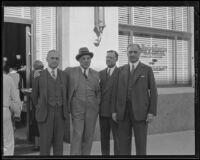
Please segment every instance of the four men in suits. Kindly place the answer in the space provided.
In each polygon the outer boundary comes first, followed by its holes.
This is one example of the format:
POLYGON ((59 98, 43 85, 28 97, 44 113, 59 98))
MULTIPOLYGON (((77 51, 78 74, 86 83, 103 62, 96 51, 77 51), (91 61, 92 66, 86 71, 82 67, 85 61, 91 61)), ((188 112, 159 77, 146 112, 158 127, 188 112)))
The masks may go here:
POLYGON ((65 70, 69 84, 68 88, 69 94, 68 96, 70 109, 72 120, 73 132, 70 151, 70 155, 90 155, 91 151, 96 122, 99 110, 100 93, 99 80, 99 73, 90 68, 91 58, 93 57, 93 53, 89 51, 87 47, 81 47, 78 54, 75 59, 80 62, 80 66, 71 68, 67 68, 65 70))
POLYGON ((127 48, 127 54, 129 63, 119 68, 118 85, 116 103, 115 108, 116 106, 116 113, 113 113, 115 118, 118 122, 119 147, 120 152, 118 153, 121 155, 131 155, 132 130, 133 127, 136 149, 136 155, 146 155, 147 137, 147 131, 148 125, 156 114, 157 106, 157 90, 155 80, 153 73, 152 68, 144 64, 139 61, 141 50, 140 46, 137 44, 129 44, 127 48))
POLYGON ((115 104, 116 99, 114 91, 115 83, 118 77, 118 69, 116 65, 116 63, 118 59, 118 54, 117 52, 113 50, 108 50, 107 53, 106 59, 106 63, 108 67, 101 71, 100 72, 100 81, 101 97, 100 106, 99 117, 100 127, 101 135, 100 133, 101 139, 101 149, 102 155, 110 155, 110 133, 112 129, 112 133, 114 141, 114 155, 116 155, 119 153, 118 148, 117 129, 117 124, 112 118, 112 113, 114 112, 115 104))
POLYGON ((116 67, 116 62, 118 58, 117 52, 112 50, 107 52, 106 61, 108 67, 99 73, 89 68, 93 54, 85 47, 80 48, 76 59, 80 62, 80 66, 71 68, 70 66, 64 70, 65 74, 57 68, 59 60, 59 56, 55 50, 48 52, 47 60, 49 68, 41 72, 39 77, 35 78, 33 86, 33 97, 36 107, 36 118, 39 124, 39 128, 41 137, 41 155, 50 153, 51 140, 53 140, 54 154, 62 154, 63 150, 62 146, 64 130, 64 118, 68 118, 68 110, 71 114, 73 130, 70 152, 71 155, 90 155, 97 117, 99 112, 100 121, 101 141, 101 150, 103 155, 110 155, 110 131, 112 131, 114 142, 114 154, 127 155, 131 155, 132 129, 133 128, 135 138, 136 150, 136 155, 146 155, 147 133, 148 125, 156 114, 157 106, 157 90, 152 68, 140 62, 139 60, 141 49, 138 44, 129 44, 127 48, 127 55, 130 63, 119 68, 116 67), (56 74, 52 76, 52 70, 56 70, 56 74), (101 100, 100 98, 101 91, 101 100))
POLYGON ((69 115, 67 114, 69 113, 67 103, 68 105, 67 98, 67 83, 66 78, 64 72, 57 68, 59 63, 59 53, 55 50, 50 50, 47 55, 48 68, 40 72, 40 76, 36 77, 33 82, 32 98, 34 105, 36 108, 36 119, 38 123, 39 130, 40 136, 40 155, 50 155, 50 149, 53 144, 53 155, 63 155, 63 147, 64 125, 64 119, 67 119, 69 115))

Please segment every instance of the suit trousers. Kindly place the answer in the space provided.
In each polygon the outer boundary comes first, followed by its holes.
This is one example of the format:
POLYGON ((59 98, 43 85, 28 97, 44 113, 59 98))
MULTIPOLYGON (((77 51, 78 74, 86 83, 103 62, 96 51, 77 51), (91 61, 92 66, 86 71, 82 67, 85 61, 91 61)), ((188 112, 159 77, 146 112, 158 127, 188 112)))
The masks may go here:
POLYGON ((134 119, 133 111, 131 102, 127 102, 126 104, 126 108, 124 118, 123 120, 118 121, 118 129, 119 141, 119 145, 120 155, 131 155, 132 137, 132 127, 134 132, 135 145, 136 151, 136 155, 146 155, 147 136, 147 131, 148 125, 145 120, 141 121, 138 121, 134 119))
POLYGON ((112 133, 114 142, 114 155, 117 155, 119 152, 118 148, 119 148, 118 144, 117 127, 118 127, 116 122, 112 120, 112 117, 108 117, 100 116, 99 123, 100 121, 100 127, 101 143, 101 149, 102 155, 110 155, 110 133, 112 129, 112 133))
POLYGON ((86 112, 76 113, 75 114, 72 110, 72 118, 73 134, 72 138, 70 151, 70 155, 90 155, 91 153, 92 146, 95 129, 98 112, 95 112, 88 109, 86 109, 86 112))
POLYGON ((11 113, 9 108, 7 107, 3 107, 3 155, 14 155, 14 131, 11 119, 11 113))
POLYGON ((47 118, 45 122, 38 122, 39 131, 40 133, 40 155, 50 155, 51 144, 52 146, 53 144, 53 155, 63 155, 63 145, 64 129, 64 125, 63 110, 61 106, 57 106, 51 107, 53 106, 48 106, 48 113, 47 118))

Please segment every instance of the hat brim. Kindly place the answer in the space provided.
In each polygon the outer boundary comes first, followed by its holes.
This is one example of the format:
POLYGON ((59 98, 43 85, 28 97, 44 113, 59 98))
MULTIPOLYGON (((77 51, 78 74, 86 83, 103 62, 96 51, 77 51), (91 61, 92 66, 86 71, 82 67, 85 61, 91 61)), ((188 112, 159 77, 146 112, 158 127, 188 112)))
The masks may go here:
POLYGON ((77 55, 76 58, 76 60, 79 60, 79 58, 85 55, 89 55, 92 59, 93 56, 93 53, 91 52, 85 52, 87 53, 82 53, 77 55))

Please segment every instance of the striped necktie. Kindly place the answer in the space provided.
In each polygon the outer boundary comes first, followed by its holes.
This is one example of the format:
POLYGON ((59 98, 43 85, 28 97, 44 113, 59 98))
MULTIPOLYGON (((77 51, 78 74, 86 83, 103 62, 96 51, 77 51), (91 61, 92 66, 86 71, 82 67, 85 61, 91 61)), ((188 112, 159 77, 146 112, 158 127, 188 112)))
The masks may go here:
POLYGON ((52 77, 55 79, 56 79, 55 71, 53 69, 51 72, 52 77))

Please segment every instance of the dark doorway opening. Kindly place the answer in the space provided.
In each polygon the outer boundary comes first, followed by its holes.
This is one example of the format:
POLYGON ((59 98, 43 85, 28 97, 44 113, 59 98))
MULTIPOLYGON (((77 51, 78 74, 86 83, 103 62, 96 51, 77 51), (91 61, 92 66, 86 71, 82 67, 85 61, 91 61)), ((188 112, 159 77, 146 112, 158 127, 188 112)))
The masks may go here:
POLYGON ((30 141, 29 126, 29 120, 27 117, 27 104, 29 103, 25 95, 23 94, 22 89, 26 88, 28 86, 27 81, 27 69, 25 68, 29 67, 27 61, 27 57, 26 53, 27 48, 26 39, 26 26, 31 27, 31 25, 30 24, 26 24, 16 23, 5 22, 3 25, 3 57, 6 62, 7 66, 10 68, 15 68, 19 74, 21 78, 19 85, 20 98, 23 102, 23 108, 21 113, 20 120, 13 123, 15 129, 14 133, 15 137, 15 155, 19 151, 23 153, 25 151, 24 149, 30 148, 32 145, 32 141, 30 141))

